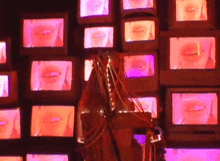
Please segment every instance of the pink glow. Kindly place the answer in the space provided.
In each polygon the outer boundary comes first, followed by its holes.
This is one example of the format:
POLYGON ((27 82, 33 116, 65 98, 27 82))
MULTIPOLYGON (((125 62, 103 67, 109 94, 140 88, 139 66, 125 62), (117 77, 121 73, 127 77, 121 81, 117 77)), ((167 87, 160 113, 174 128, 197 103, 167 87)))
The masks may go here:
MULTIPOLYGON (((152 114, 152 118, 157 118, 157 102, 156 97, 138 97, 137 99, 142 106, 143 110, 146 112, 150 112, 152 114)), ((128 98, 131 99, 135 104, 135 111, 141 111, 140 107, 138 106, 138 102, 134 100, 136 99, 133 98, 128 98)))
POLYGON ((7 75, 1 75, 0 78, 0 97, 8 97, 9 93, 8 88, 9 90, 8 77, 7 75))
POLYGON ((74 106, 33 106, 32 110, 31 129, 31 136, 50 136, 69 137, 73 137, 74 125, 74 120, 75 110, 74 106))
POLYGON ((176 149, 166 148, 166 152, 165 157, 166 161, 219 161, 220 159, 220 150, 218 149, 176 149))
POLYGON ((85 29, 84 42, 84 48, 94 48, 99 47, 103 48, 108 47, 113 47, 113 27, 90 27, 92 28, 87 28, 85 29))
POLYGON ((140 9, 149 8, 153 8, 154 4, 153 5, 153 0, 123 0, 123 6, 124 10, 140 9))
POLYGON ((92 71, 93 67, 93 60, 85 60, 84 74, 84 80, 87 81, 88 81, 92 71))
POLYGON ((65 91, 69 91, 71 90, 72 82, 72 62, 70 61, 34 61, 32 62, 31 75, 31 90, 36 91, 42 90, 65 91))
POLYGON ((23 21, 23 47, 31 48, 34 47, 61 47, 63 46, 64 30, 64 19, 60 19, 62 18, 58 19, 27 19, 23 21))
POLYGON ((6 43, 1 41, 0 42, 0 64, 6 63, 6 43))
POLYGON ((154 57, 151 55, 137 55, 135 56, 124 56, 124 67, 125 69, 126 77, 141 77, 154 76, 155 74, 155 70, 154 57))
POLYGON ((207 16, 207 1, 205 0, 176 0, 176 20, 179 21, 207 21, 208 17, 207 16))
POLYGON ((27 154, 27 161, 68 161, 68 155, 45 155, 31 154, 27 154))
POLYGON ((14 110, 0 110, 0 139, 11 139, 20 138, 20 109, 18 108, 14 110))
POLYGON ((170 69, 214 69, 216 66, 216 57, 215 52, 216 54, 215 48, 216 50, 215 42, 215 38, 213 37, 182 37, 180 38, 170 38, 170 69))
POLYGON ((218 105, 217 98, 217 94, 215 93, 173 93, 172 96, 172 123, 175 124, 188 124, 192 125, 197 124, 205 125, 206 124, 217 124, 217 112, 218 114, 217 105, 218 105))
POLYGON ((109 14, 109 0, 80 0, 80 15, 81 17, 96 16, 102 16, 100 15, 104 16, 109 14))
POLYGON ((0 156, 0 161, 23 161, 22 157, 8 156, 0 156))
POLYGON ((155 22, 150 20, 146 20, 144 21, 137 21, 125 22, 125 41, 128 42, 135 41, 139 41, 154 40, 155 38, 155 22))
POLYGON ((139 135, 135 134, 134 137, 134 138, 138 143, 140 147, 141 145, 142 153, 142 161, 145 161, 145 153, 146 139, 146 135, 139 135))

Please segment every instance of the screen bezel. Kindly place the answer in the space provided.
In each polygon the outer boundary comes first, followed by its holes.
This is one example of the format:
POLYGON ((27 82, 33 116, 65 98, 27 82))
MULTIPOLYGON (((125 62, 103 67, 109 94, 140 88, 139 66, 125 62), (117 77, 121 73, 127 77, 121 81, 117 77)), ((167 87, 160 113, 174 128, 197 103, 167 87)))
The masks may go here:
POLYGON ((68 13, 66 12, 56 12, 52 13, 42 12, 36 13, 38 12, 31 12, 29 13, 20 13, 20 51, 20 55, 32 55, 30 56, 36 55, 34 56, 39 55, 43 56, 48 55, 67 55, 68 47, 68 13), (37 47, 29 48, 23 47, 23 21, 26 19, 46 19, 48 18, 63 18, 64 20, 64 31, 63 36, 64 34, 63 41, 63 47, 37 47))
POLYGON ((152 50, 157 50, 158 48, 159 24, 158 19, 155 17, 136 17, 134 18, 122 19, 121 24, 121 33, 122 45, 123 51, 127 52, 128 51, 134 51, 138 52, 152 50), (146 21, 154 21, 155 23, 155 40, 138 41, 128 42, 125 41, 125 22, 136 21, 141 21, 139 20, 146 21))
POLYGON ((184 22, 180 21, 176 21, 176 0, 170 0, 168 1, 169 5, 168 9, 169 29, 183 28, 187 29, 188 28, 198 28, 214 29, 216 24, 215 13, 215 0, 207 0, 207 14, 208 20, 204 22, 205 21, 188 21, 184 22))

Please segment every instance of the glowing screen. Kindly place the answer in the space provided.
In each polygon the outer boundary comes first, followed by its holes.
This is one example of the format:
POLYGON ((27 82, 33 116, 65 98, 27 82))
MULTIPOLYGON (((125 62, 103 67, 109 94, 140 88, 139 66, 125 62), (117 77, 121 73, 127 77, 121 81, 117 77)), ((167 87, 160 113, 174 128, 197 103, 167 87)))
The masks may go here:
POLYGON ((64 19, 60 18, 58 19, 25 19, 23 22, 23 47, 29 48, 38 47, 63 47, 64 29, 64 19))
POLYGON ((61 91, 69 91, 71 90, 72 82, 72 62, 70 61, 34 61, 32 62, 31 75, 31 90, 36 91, 46 90, 61 91))
POLYGON ((155 71, 154 56, 152 55, 137 55, 133 56, 124 56, 124 65, 126 77, 142 77, 153 76, 155 75, 155 71))
POLYGON ((34 154, 27 154, 27 161, 68 161, 68 155, 62 155, 64 154, 60 155, 61 154, 55 155, 50 155, 42 154, 44 155, 34 154))
POLYGON ((1 75, 0 78, 0 97, 8 97, 9 93, 9 92, 8 89, 9 91, 8 77, 7 75, 1 75))
POLYGON ((128 42, 135 41, 139 41, 154 40, 155 38, 155 22, 150 20, 144 20, 142 21, 137 21, 125 22, 125 41, 128 42))
POLYGON ((0 161, 23 161, 22 157, 8 156, 0 156, 0 161))
POLYGON ((109 0, 80 0, 80 15, 81 17, 96 16, 104 16, 109 14, 109 0))
POLYGON ((93 60, 92 59, 90 60, 85 60, 84 74, 84 80, 87 81, 88 81, 92 71, 93 67, 93 60))
POLYGON ((216 161, 220 160, 220 150, 218 149, 178 149, 166 148, 165 160, 168 161, 216 161))
POLYGON ((172 123, 175 124, 193 124, 191 125, 198 124, 202 125, 209 124, 217 124, 217 116, 218 111, 217 107, 218 105, 217 98, 217 94, 215 93, 173 93, 172 96, 172 123))
POLYGON ((156 97, 139 97, 136 99, 132 98, 128 98, 131 99, 135 104, 135 111, 142 111, 142 109, 141 108, 142 107, 145 112, 150 112, 152 114, 152 118, 156 118, 157 116, 157 102, 156 97), (141 106, 141 107, 138 105, 141 104, 141 106))
POLYGON ((0 42, 0 64, 6 63, 6 43, 1 41, 0 42))
POLYGON ((32 110, 31 129, 31 136, 52 136, 67 137, 71 137, 73 136, 74 124, 74 120, 75 110, 74 106, 33 106, 32 110))
POLYGON ((176 21, 207 21, 207 0, 176 0, 176 21))
POLYGON ((103 47, 101 48, 109 47, 113 47, 113 27, 90 27, 92 28, 87 28, 85 29, 84 42, 84 48, 90 48, 103 47))
POLYGON ((20 138, 20 111, 18 107, 17 109, 9 110, 0 110, 0 139, 11 139, 20 138))
POLYGON ((213 37, 183 37, 179 38, 170 38, 170 69, 214 69, 216 66, 216 54, 215 56, 216 51, 215 38, 213 37))
POLYGON ((134 146, 135 148, 134 153, 139 153, 136 155, 139 155, 139 157, 142 156, 142 159, 137 158, 139 159, 137 160, 145 161, 145 151, 146 139, 146 135, 139 135, 135 134, 134 136, 135 142, 134 146))
POLYGON ((123 6, 124 10, 140 9, 149 8, 153 8, 153 0, 123 0, 123 6))

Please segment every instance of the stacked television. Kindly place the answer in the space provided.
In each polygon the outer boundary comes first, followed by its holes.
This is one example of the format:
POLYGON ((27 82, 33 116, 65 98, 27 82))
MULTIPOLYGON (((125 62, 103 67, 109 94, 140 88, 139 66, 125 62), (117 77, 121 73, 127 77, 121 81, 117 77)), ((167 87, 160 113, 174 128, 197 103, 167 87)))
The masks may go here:
POLYGON ((219 144, 220 138, 219 132, 220 126, 219 109, 220 111, 219 102, 219 48, 220 32, 216 29, 215 14, 215 0, 201 0, 197 1, 191 0, 187 1, 173 0, 169 0, 169 30, 160 33, 160 50, 161 54, 160 59, 160 84, 165 90, 165 121, 164 125, 165 129, 165 136, 167 144, 167 149, 166 159, 169 161, 174 157, 178 160, 186 159, 201 160, 218 160, 220 155, 219 144))

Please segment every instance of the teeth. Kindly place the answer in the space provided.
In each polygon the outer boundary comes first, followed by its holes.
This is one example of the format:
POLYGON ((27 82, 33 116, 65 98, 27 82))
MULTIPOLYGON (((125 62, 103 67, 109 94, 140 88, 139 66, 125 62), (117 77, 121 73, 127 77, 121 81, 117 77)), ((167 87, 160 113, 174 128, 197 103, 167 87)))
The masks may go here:
POLYGON ((7 124, 7 122, 5 121, 0 121, 0 126, 3 126, 7 124))
POLYGON ((47 30, 42 33, 44 34, 49 34, 53 31, 49 30, 47 30))
POLYGON ((53 117, 55 118, 52 118, 50 122, 52 123, 55 122, 59 122, 61 119, 57 117, 53 117))

